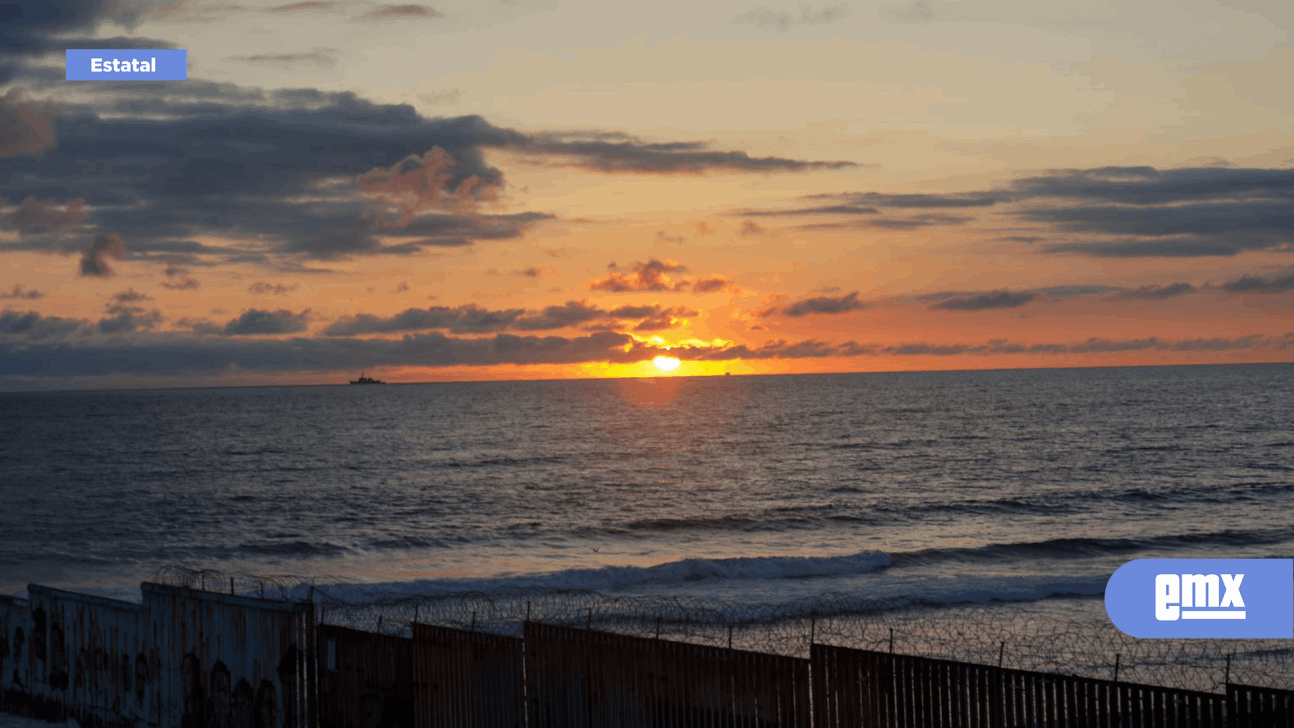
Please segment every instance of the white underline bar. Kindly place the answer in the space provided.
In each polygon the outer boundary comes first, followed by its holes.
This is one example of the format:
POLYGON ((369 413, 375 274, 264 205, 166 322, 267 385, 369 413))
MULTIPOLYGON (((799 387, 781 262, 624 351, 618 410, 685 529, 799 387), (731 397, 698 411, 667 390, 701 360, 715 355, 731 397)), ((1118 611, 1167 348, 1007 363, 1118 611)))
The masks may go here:
POLYGON ((1204 610, 1188 611, 1184 609, 1181 612, 1181 619, 1246 619, 1246 611, 1218 611, 1204 610))

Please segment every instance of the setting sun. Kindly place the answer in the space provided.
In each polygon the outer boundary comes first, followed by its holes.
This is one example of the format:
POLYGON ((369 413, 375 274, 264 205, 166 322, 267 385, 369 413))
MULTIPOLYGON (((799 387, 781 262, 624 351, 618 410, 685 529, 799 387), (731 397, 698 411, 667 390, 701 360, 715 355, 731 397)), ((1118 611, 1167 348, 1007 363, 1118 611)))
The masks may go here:
POLYGON ((663 371, 672 371, 678 368, 680 364, 680 360, 673 357, 659 356, 654 359, 653 363, 655 366, 663 371))

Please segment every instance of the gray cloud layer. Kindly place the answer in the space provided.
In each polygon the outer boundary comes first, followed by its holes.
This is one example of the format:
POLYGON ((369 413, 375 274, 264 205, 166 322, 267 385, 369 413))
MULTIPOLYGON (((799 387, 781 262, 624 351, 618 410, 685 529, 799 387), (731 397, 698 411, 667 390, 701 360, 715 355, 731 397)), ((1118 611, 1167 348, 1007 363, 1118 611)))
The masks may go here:
POLYGON ((1022 306, 1039 298, 1040 294, 1033 292, 1024 292, 1004 290, 992 292, 968 295, 955 295, 944 299, 932 304, 929 308, 936 309, 966 311, 977 311, 990 309, 1011 308, 1022 306))
POLYGON ((350 336, 418 331, 442 330, 454 333, 481 334, 508 331, 540 331, 599 324, 604 326, 619 325, 636 321, 635 329, 642 331, 672 328, 674 320, 697 316, 700 312, 682 307, 663 308, 659 305, 641 306, 625 306, 608 310, 584 301, 569 301, 564 304, 533 311, 522 309, 491 310, 472 304, 455 307, 436 306, 423 309, 409 309, 389 317, 361 314, 340 319, 323 330, 326 336, 350 336))
MULTIPOLYGON (((618 133, 527 133, 492 125, 479 116, 425 118, 408 105, 376 104, 350 94, 301 89, 270 92, 194 78, 182 83, 113 83, 110 88, 82 88, 94 102, 60 109, 12 90, 0 101, 0 201, 33 200, 0 217, 0 229, 18 233, 18 240, 0 245, 0 252, 17 249, 64 254, 89 249, 80 266, 84 275, 109 275, 108 259, 122 250, 128 260, 195 264, 248 263, 281 270, 301 270, 309 261, 376 255, 410 255, 426 249, 518 238, 553 215, 535 211, 506 214, 496 206, 506 185, 503 173, 485 159, 489 150, 503 150, 540 163, 606 173, 671 174, 795 172, 855 166, 853 162, 800 160, 713 149, 704 142, 655 143, 618 133), (108 244, 105 235, 117 235, 121 245, 108 244)), ((93 38, 111 23, 128 29, 158 8, 146 4, 127 6, 113 0, 57 0, 22 4, 0 15, 6 30, 0 38, 0 82, 24 81, 36 87, 62 88, 61 78, 35 62, 67 47, 169 47, 157 40, 93 38)), ((258 54, 244 60, 273 63, 330 63, 334 56, 327 49, 308 54, 258 54)), ((372 14, 385 17, 430 17, 439 13, 424 4, 380 5, 372 14)), ((336 3, 300 1, 270 9, 282 12, 328 9, 336 3)))
POLYGON ((1192 257, 1231 256, 1251 250, 1294 251, 1294 217, 1289 211, 1294 201, 1294 169, 1277 170, 1213 167, 1160 170, 1150 167, 1108 167, 1084 170, 1057 170, 1015 180, 1000 189, 953 194, 893 195, 872 192, 806 195, 804 207, 778 210, 748 210, 737 213, 745 216, 786 217, 825 216, 839 219, 800 226, 805 229, 841 230, 875 228, 905 229, 966 224, 976 218, 944 213, 920 213, 888 218, 886 212, 931 209, 964 209, 1005 207, 1004 214, 1041 228, 1038 235, 1015 235, 1010 239, 1028 244, 1042 242, 1040 251, 1100 257, 1192 257))
MULTIPOLYGON (((307 371, 343 373, 376 366, 484 366, 505 364, 630 363, 650 360, 667 350, 614 331, 599 331, 577 336, 543 336, 500 333, 485 337, 456 337, 437 332, 407 334, 400 339, 312 338, 255 338, 256 334, 294 328, 309 312, 252 310, 206 335, 149 332, 147 314, 141 314, 131 338, 109 337, 118 320, 99 325, 29 312, 0 311, 0 383, 16 384, 21 380, 56 381, 60 378, 142 374, 154 381, 159 377, 239 371, 307 371)), ((1279 337, 1249 336, 1168 340, 1154 337, 1120 340, 1092 338, 1085 341, 1029 344, 1000 340, 977 344, 912 342, 887 346, 810 340, 795 342, 782 340, 755 345, 673 347, 668 353, 686 360, 713 361, 839 357, 939 357, 960 355, 1091 354, 1152 350, 1187 352, 1213 352, 1287 348, 1294 343, 1294 333, 1279 337)))
POLYGON ((855 291, 841 296, 823 296, 806 298, 784 305, 770 307, 760 312, 760 316, 765 317, 779 315, 797 318, 817 314, 840 314, 863 309, 866 305, 858 300, 859 292, 855 291))

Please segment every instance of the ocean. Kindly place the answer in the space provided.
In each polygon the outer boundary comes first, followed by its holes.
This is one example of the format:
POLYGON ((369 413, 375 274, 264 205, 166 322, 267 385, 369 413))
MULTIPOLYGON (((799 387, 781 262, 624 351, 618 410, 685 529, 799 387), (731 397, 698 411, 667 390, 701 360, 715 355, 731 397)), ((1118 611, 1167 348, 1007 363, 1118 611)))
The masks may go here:
POLYGON ((298 579, 338 594, 572 593, 734 605, 794 616, 824 598, 982 607, 1104 620, 1101 597, 1110 573, 1132 558, 1292 558, 1294 544, 1294 365, 1211 366, 425 384, 15 393, 0 394, 0 591, 21 596, 30 582, 138 601, 138 584, 176 566, 298 579))

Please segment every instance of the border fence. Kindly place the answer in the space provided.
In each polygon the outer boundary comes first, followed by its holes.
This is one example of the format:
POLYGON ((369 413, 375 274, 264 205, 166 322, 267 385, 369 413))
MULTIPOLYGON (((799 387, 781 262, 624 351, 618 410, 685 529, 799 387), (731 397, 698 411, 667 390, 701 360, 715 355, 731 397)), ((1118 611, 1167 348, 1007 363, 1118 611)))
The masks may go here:
MULTIPOLYGON (((57 721, 74 718, 85 728, 502 728, 749 726, 753 728, 919 728, 1165 727, 1240 728, 1294 725, 1294 690, 1285 684, 1242 684, 1229 658, 1222 678, 1204 690, 1139 678, 1183 672, 1170 660, 1138 671, 1132 642, 1117 643, 1113 675, 1088 675, 1100 659, 1028 668, 1006 663, 1006 642, 986 656, 984 638, 1001 636, 974 613, 911 609, 900 622, 891 611, 842 611, 804 619, 749 611, 739 623, 730 609, 696 609, 692 603, 610 599, 595 594, 427 597, 363 604, 284 582, 186 572, 171 584, 144 583, 141 604, 30 585, 27 600, 0 596, 0 711, 57 721), (232 594, 203 588, 227 586, 232 594)), ((1159 651, 1150 655, 1193 659, 1195 654, 1159 651)), ((1272 664, 1283 665, 1286 655, 1277 649, 1272 664)))

